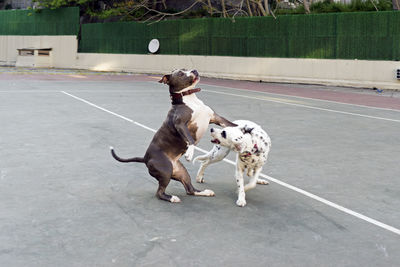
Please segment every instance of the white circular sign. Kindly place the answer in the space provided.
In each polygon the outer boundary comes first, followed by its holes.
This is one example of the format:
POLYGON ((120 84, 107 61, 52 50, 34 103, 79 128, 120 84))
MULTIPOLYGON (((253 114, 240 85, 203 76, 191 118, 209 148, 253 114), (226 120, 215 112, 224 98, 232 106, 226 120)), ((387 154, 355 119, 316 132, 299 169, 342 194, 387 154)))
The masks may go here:
POLYGON ((148 49, 150 53, 156 53, 158 51, 160 44, 158 39, 153 39, 149 42, 148 49))

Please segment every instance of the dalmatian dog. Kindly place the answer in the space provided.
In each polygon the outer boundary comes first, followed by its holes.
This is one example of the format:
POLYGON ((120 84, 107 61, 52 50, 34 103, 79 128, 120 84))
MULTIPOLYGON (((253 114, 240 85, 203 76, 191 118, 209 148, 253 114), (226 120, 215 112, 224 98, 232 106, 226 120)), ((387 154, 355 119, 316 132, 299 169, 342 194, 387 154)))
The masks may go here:
POLYGON ((236 204, 241 207, 246 206, 245 191, 255 188, 256 184, 269 184, 267 180, 259 178, 263 165, 266 163, 271 146, 271 140, 267 133, 256 123, 246 120, 238 120, 234 122, 237 126, 220 129, 210 128, 212 138, 211 142, 215 144, 213 148, 206 154, 196 157, 193 162, 197 161, 202 162, 197 174, 196 181, 200 183, 204 183, 204 171, 210 164, 218 162, 222 160, 228 155, 231 150, 237 152, 235 177, 238 188, 238 197, 236 204), (246 170, 250 179, 248 183, 244 186, 244 174, 246 170))

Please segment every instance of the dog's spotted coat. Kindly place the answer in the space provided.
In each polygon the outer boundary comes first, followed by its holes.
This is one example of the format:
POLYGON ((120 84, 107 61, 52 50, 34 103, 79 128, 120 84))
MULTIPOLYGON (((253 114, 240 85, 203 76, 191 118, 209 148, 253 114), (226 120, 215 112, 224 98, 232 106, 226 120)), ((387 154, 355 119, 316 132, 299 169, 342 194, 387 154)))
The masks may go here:
POLYGON ((268 184, 268 181, 259 178, 263 165, 267 162, 268 156, 271 146, 271 140, 267 133, 258 125, 253 122, 246 120, 238 120, 233 122, 239 126, 233 127, 226 127, 222 129, 211 129, 212 142, 216 144, 210 151, 204 155, 196 157, 193 161, 201 161, 201 166, 197 174, 196 181, 200 183, 204 182, 204 172, 207 166, 211 164, 223 160, 232 149, 237 152, 235 177, 238 188, 238 198, 236 204, 242 207, 246 205, 245 195, 245 191, 254 188, 257 184, 268 184), (247 169, 247 174, 250 178, 249 182, 245 186, 243 175, 247 169))

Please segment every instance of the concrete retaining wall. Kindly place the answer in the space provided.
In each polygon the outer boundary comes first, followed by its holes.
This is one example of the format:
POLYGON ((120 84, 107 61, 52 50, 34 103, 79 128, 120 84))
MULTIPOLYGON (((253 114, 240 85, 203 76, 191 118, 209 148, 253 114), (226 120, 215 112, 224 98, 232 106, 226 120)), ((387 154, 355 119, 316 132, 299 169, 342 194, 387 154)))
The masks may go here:
POLYGON ((76 64, 76 60, 78 45, 76 36, 0 36, 0 65, 8 65, 15 66, 16 64, 18 52, 17 49, 24 48, 52 48, 52 67, 59 68, 73 68, 76 64))
POLYGON ((195 68, 204 76, 211 77, 258 81, 307 83, 370 88, 374 87, 386 89, 400 89, 400 81, 396 79, 396 69, 400 69, 400 62, 392 61, 341 60, 303 59, 281 58, 260 58, 238 57, 203 56, 148 55, 102 54, 79 53, 75 68, 105 71, 126 71, 144 73, 168 73, 177 68, 195 68))

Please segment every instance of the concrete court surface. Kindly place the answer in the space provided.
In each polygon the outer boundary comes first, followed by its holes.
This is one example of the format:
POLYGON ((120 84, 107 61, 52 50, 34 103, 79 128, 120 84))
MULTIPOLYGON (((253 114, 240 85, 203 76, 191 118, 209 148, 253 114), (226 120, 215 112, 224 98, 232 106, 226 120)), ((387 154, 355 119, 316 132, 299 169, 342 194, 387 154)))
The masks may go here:
MULTIPOLYGON (((170 105, 167 87, 156 82, 160 75, 115 75, 68 72, 20 72, 2 68, 0 82, 0 266, 400 266, 400 99, 397 92, 384 92, 378 95, 375 91, 318 86, 274 84, 210 79, 201 79, 198 97, 228 119, 249 119, 263 126, 272 138, 272 149, 263 173, 272 179, 269 186, 259 185, 247 194, 247 207, 236 207, 234 166, 225 162, 211 166, 206 170, 206 184, 197 184, 194 179, 198 166, 182 160, 192 176, 193 184, 200 189, 208 188, 215 191, 216 196, 211 198, 187 196, 181 183, 172 181, 166 191, 180 197, 183 203, 173 204, 158 200, 155 196, 157 185, 142 163, 122 164, 110 157, 109 146, 113 145, 120 155, 126 157, 143 155, 153 135, 152 129, 157 129, 164 119, 170 105)), ((207 133, 198 146, 206 151, 212 147, 207 133)))

